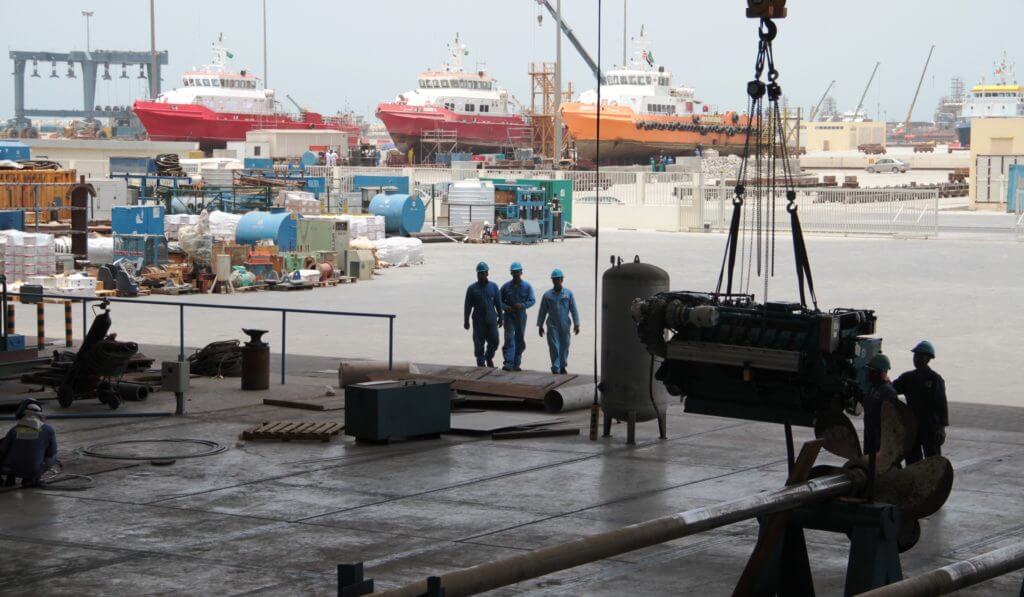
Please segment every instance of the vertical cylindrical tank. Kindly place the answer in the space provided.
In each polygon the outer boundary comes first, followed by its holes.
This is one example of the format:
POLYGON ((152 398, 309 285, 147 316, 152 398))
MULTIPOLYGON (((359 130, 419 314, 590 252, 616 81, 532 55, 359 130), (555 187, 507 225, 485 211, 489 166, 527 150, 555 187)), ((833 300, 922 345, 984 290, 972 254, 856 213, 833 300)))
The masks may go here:
POLYGON ((238 223, 236 230, 236 242, 240 244, 254 244, 261 240, 273 240, 280 251, 291 252, 296 250, 297 240, 297 220, 301 218, 299 214, 287 211, 269 213, 269 212, 252 211, 242 216, 238 223))
POLYGON ((495 191, 493 181, 467 180, 454 183, 450 186, 448 195, 449 213, 449 225, 453 230, 461 232, 468 231, 471 221, 485 221, 495 225, 495 191))
POLYGON ((425 220, 425 207, 421 199, 417 196, 398 193, 391 194, 381 193, 374 196, 370 201, 369 208, 370 214, 385 217, 385 230, 387 234, 407 236, 421 231, 425 220))
POLYGON ((601 406, 605 416, 627 421, 631 412, 635 413, 635 421, 645 421, 657 418, 667 409, 668 397, 663 384, 651 378, 651 355, 640 340, 631 313, 631 303, 638 298, 648 298, 660 292, 668 292, 671 279, 666 271, 653 265, 642 263, 637 256, 633 261, 614 265, 603 274, 601 352, 601 377, 600 388, 601 406))

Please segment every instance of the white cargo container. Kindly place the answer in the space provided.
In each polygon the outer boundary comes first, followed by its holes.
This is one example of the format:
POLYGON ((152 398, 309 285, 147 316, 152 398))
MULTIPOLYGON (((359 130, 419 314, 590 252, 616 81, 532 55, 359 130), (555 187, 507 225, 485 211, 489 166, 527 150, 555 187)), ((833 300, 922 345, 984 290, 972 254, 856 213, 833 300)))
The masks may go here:
MULTIPOLYGON (((314 129, 264 129, 247 131, 246 136, 246 143, 255 145, 264 144, 269 147, 269 154, 261 157, 281 158, 286 159, 299 158, 307 151, 318 152, 330 147, 335 147, 340 155, 347 146, 347 134, 336 130, 314 129)), ((248 150, 245 157, 258 157, 249 155, 248 150)))

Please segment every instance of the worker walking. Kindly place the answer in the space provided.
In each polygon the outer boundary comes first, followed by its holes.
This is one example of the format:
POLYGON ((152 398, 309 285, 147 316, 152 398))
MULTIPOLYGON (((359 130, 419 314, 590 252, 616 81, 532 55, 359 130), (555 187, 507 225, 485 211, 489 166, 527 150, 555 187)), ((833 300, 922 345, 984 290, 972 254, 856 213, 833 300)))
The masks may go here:
POLYGON ((466 292, 464 307, 464 328, 469 331, 472 320, 474 350, 477 366, 494 367, 493 358, 497 350, 499 341, 498 329, 502 324, 502 316, 503 306, 500 292, 496 284, 488 281, 489 265, 481 261, 476 267, 477 281, 469 286, 466 292))
POLYGON ((935 349, 931 342, 926 340, 920 342, 912 349, 914 370, 903 373, 893 383, 895 390, 906 397, 906 401, 916 420, 917 434, 913 449, 907 454, 906 463, 910 464, 931 456, 941 455, 941 447, 945 440, 945 428, 949 425, 947 400, 944 379, 930 367, 930 361, 935 358, 935 349))
POLYGON ((504 308, 504 343, 503 350, 504 362, 503 371, 521 371, 522 356, 525 350, 525 333, 527 322, 527 310, 535 304, 536 300, 532 286, 522 278, 523 268, 519 262, 513 262, 510 267, 511 280, 505 283, 501 288, 501 297, 504 308))
POLYGON ((36 400, 26 399, 21 402, 14 413, 19 422, 10 429, 0 443, 0 474, 6 477, 4 485, 13 486, 16 478, 20 478, 23 487, 37 486, 43 474, 56 463, 57 449, 56 433, 50 425, 46 424, 41 405, 36 400))
POLYGON ((564 275, 560 269, 554 269, 551 275, 553 288, 545 292, 542 298, 538 318, 539 335, 544 338, 545 332, 544 327, 547 323, 547 339, 551 362, 551 373, 566 373, 568 355, 571 337, 570 327, 572 323, 572 333, 578 335, 580 331, 580 318, 576 302, 573 293, 568 289, 563 287, 564 275))
POLYGON ((874 487, 874 480, 876 472, 876 456, 881 446, 881 416, 883 403, 887 400, 898 401, 897 393, 888 379, 888 373, 891 368, 890 359, 885 355, 880 353, 873 356, 867 364, 867 369, 869 389, 862 398, 864 409, 864 430, 863 451, 869 458, 868 483, 867 496, 869 501, 873 499, 874 487))

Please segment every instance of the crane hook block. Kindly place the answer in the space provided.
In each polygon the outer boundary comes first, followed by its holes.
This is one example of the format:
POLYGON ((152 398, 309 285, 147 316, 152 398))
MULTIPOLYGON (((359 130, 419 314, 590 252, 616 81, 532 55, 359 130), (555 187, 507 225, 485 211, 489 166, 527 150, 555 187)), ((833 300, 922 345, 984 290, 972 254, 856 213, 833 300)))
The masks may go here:
POLYGON ((779 19, 787 17, 786 0, 747 0, 748 5, 746 15, 748 18, 769 19, 779 19))

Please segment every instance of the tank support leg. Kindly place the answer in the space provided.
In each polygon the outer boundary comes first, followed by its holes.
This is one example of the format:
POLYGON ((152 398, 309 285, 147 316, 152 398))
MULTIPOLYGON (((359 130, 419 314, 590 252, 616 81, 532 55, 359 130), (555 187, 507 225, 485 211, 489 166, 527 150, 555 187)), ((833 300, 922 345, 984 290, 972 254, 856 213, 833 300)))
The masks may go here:
POLYGON ((605 411, 603 414, 603 437, 611 437, 611 428, 613 420, 611 416, 605 411))
POLYGON ((632 445, 636 445, 636 411, 630 410, 627 414, 627 444, 632 445))
POLYGON ((659 430, 659 439, 667 439, 667 411, 659 414, 658 418, 657 418, 659 430))

